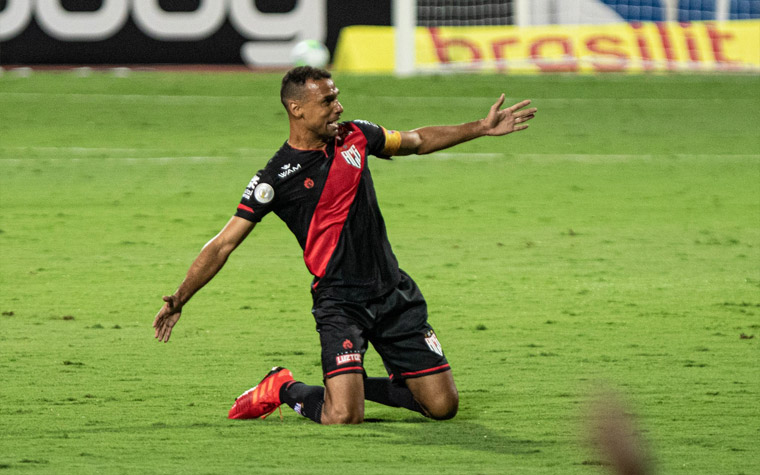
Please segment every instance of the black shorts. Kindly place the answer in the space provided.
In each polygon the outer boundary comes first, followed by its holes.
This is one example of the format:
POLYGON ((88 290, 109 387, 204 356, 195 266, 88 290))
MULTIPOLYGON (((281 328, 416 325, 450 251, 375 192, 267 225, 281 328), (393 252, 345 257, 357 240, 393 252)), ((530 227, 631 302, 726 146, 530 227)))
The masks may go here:
POLYGON ((364 302, 355 302, 328 297, 319 299, 312 310, 316 321, 322 348, 322 366, 325 379, 348 373, 364 373, 363 360, 370 341, 381 358, 391 379, 399 384, 403 384, 403 380, 442 372, 450 369, 434 331, 427 321, 427 308, 426 303, 418 287, 408 275, 403 272, 398 286, 386 295, 364 302))

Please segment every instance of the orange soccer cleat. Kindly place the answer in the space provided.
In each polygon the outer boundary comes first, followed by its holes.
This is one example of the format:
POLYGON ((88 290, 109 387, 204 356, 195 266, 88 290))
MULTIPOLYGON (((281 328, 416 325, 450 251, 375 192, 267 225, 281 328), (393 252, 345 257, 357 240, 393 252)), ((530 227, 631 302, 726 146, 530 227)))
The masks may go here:
POLYGON ((274 367, 261 381, 261 382, 238 397, 229 412, 228 418, 233 419, 248 419, 259 418, 264 419, 282 404, 279 397, 279 393, 282 386, 287 383, 294 380, 292 373, 288 369, 281 367, 274 367))

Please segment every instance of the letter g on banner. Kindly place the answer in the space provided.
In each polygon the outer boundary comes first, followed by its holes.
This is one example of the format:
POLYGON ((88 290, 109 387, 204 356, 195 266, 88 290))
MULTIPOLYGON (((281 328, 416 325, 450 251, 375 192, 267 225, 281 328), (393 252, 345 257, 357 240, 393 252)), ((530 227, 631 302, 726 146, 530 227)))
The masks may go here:
POLYGON ((65 9, 59 0, 36 0, 36 19, 42 29, 49 35, 54 38, 65 41, 93 41, 107 39, 120 30, 128 17, 129 7, 129 2, 121 0, 103 0, 99 9, 91 12, 71 12, 65 9))
POLYGON ((8 0, 5 9, 0 12, 0 42, 12 38, 25 29, 31 19, 33 2, 27 0, 8 0))
POLYGON ((323 42, 326 36, 326 18, 327 14, 325 0, 297 0, 296 6, 288 13, 262 13, 256 8, 254 0, 230 0, 230 20, 235 29, 242 35, 250 39, 265 40, 272 43, 254 42, 246 42, 241 48, 241 57, 246 64, 288 65, 290 63, 289 54, 294 45, 303 39, 312 39, 323 42))
POLYGON ((199 40, 209 36, 218 30, 224 21, 227 9, 227 2, 220 0, 200 0, 198 8, 191 12, 168 12, 159 6, 159 0, 134 0, 133 7, 133 19, 140 29, 146 34, 156 39, 163 40, 199 40))

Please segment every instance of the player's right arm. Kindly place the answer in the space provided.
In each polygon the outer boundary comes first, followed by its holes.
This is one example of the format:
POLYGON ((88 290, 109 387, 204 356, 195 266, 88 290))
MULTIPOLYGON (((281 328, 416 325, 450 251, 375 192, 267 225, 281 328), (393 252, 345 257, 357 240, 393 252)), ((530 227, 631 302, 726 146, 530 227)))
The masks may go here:
POLYGON ((163 297, 164 303, 154 320, 155 338, 164 342, 168 341, 174 326, 180 318, 182 308, 194 294, 209 282, 221 269, 234 249, 247 237, 254 227, 255 223, 234 215, 220 232, 205 245, 192 264, 185 278, 175 293, 171 295, 163 297))
POLYGON ((395 151, 389 155, 426 154, 449 148, 458 144, 484 136, 501 136, 526 129, 528 125, 524 123, 533 119, 538 109, 526 107, 530 105, 531 100, 525 100, 503 109, 501 107, 506 99, 503 93, 498 100, 491 107, 486 117, 476 121, 456 125, 438 126, 429 126, 399 133, 399 137, 396 141, 395 151))

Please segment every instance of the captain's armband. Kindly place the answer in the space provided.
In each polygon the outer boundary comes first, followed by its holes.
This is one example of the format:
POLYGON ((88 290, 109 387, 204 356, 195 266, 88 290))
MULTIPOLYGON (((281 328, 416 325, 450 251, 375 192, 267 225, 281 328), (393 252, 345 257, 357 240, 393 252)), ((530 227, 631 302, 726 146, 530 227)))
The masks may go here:
POLYGON ((383 128, 383 130, 385 137, 385 145, 383 149, 382 154, 387 156, 391 156, 395 155, 398 151, 400 147, 401 143, 401 132, 392 130, 387 130, 383 128))

